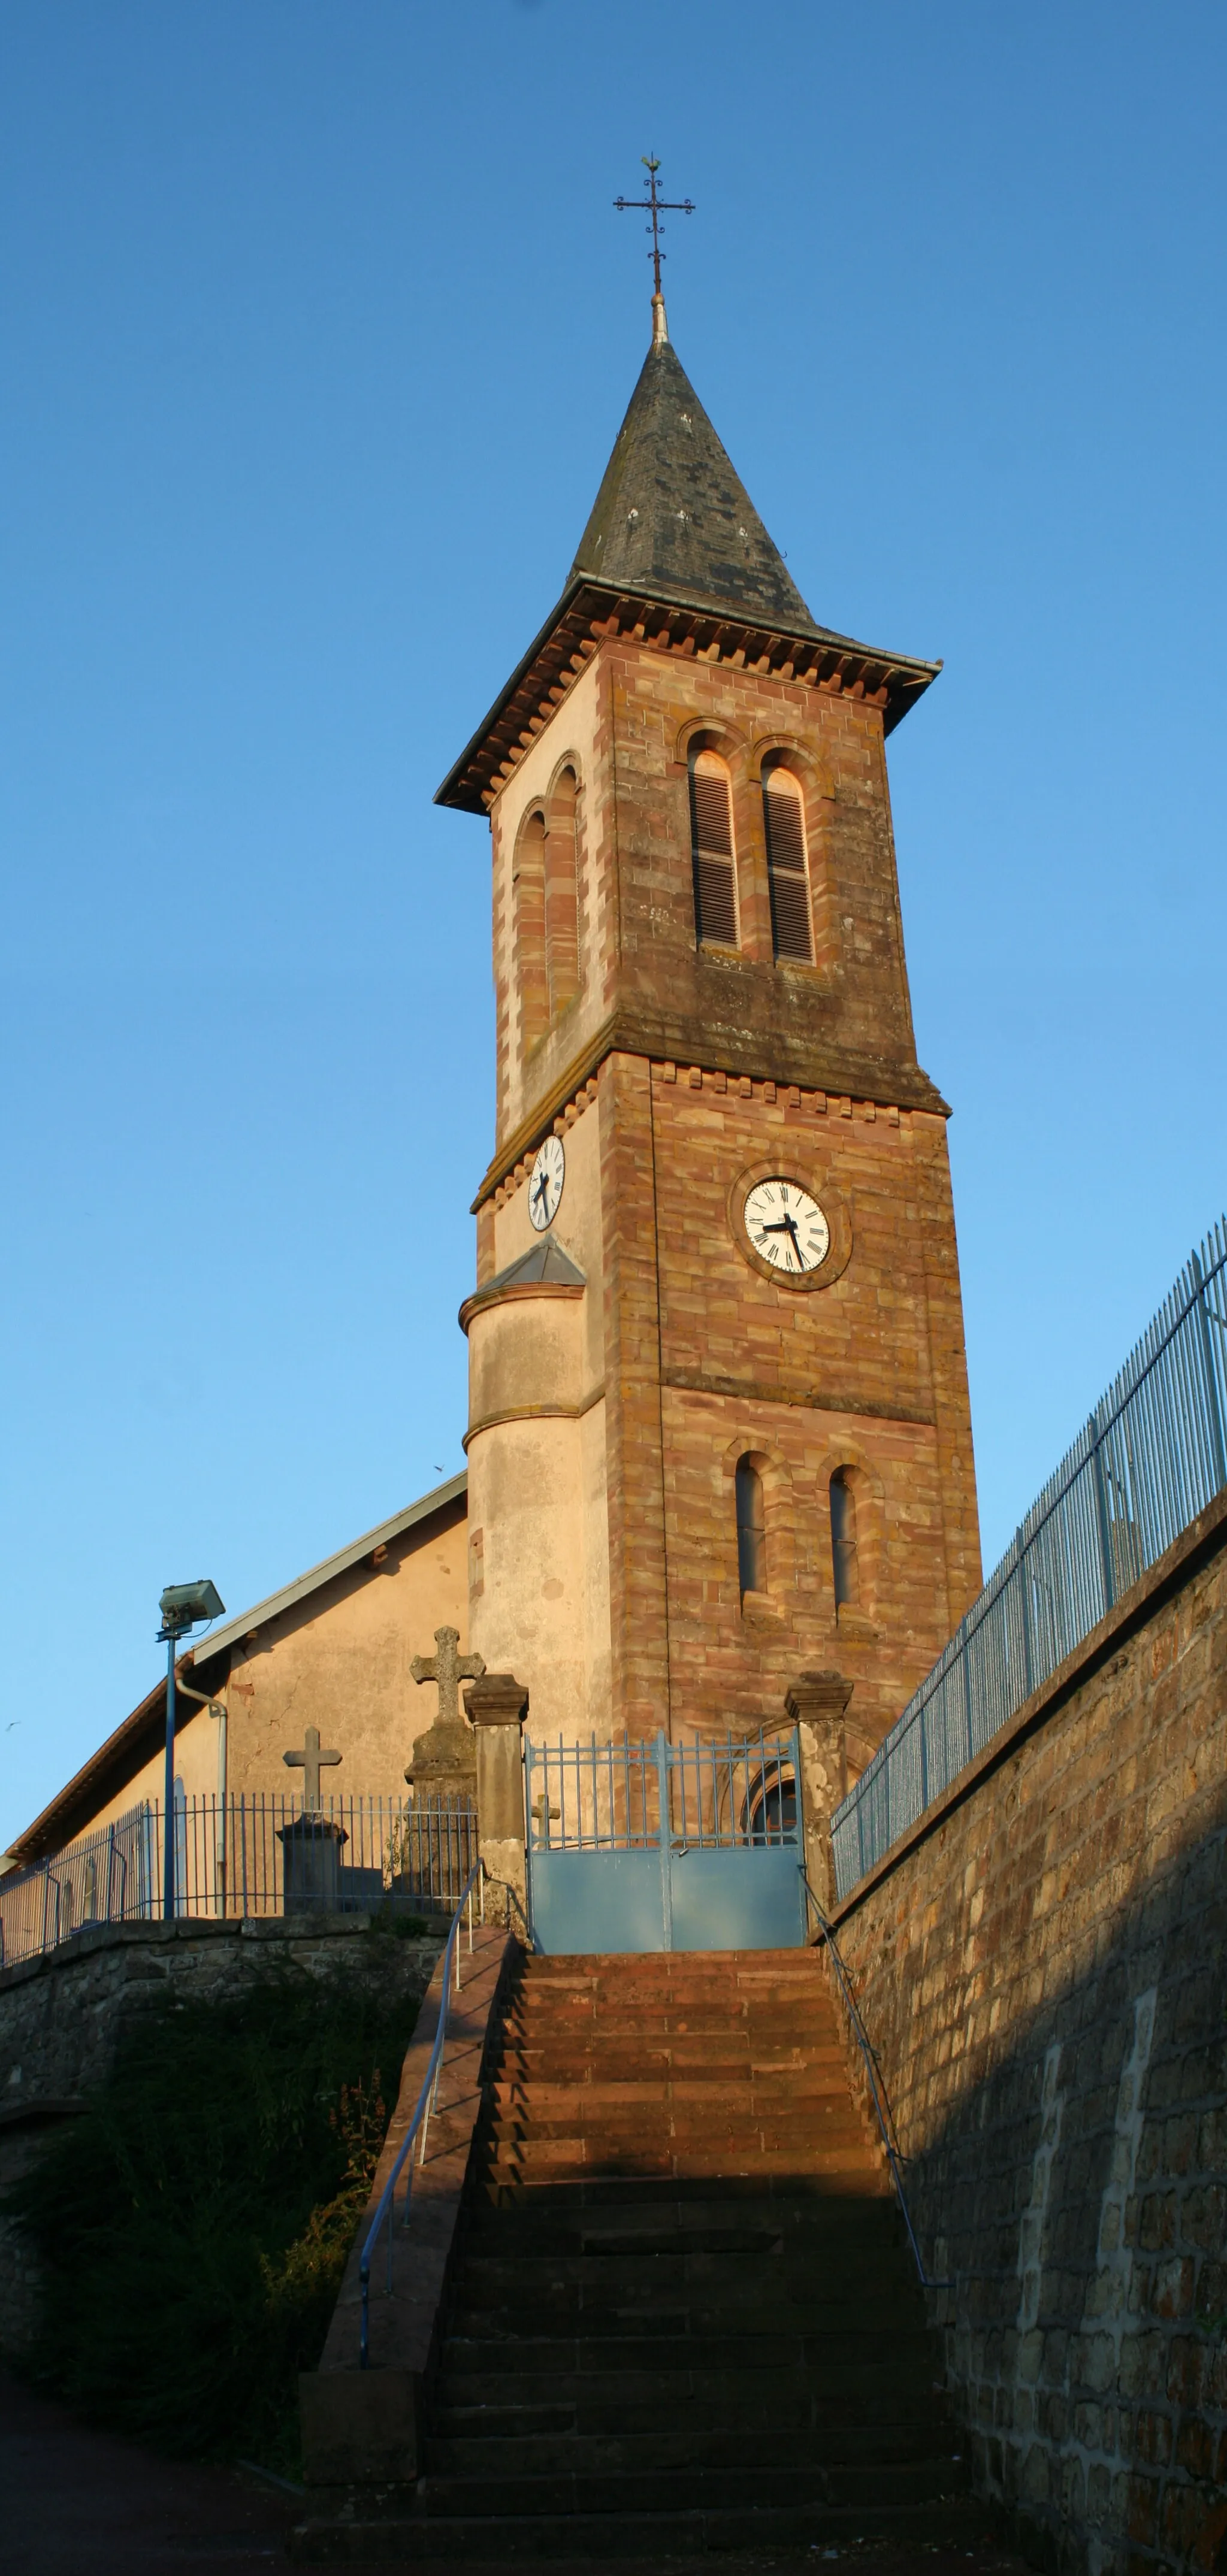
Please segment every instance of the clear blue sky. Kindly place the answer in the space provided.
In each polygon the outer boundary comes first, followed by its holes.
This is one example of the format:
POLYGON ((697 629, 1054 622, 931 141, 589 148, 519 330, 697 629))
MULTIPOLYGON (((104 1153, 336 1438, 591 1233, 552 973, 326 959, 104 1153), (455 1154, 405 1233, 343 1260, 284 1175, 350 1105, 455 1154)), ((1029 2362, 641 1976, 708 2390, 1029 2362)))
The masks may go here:
POLYGON ((430 795, 559 590, 647 342, 649 277, 637 221, 611 212, 650 149, 699 213, 669 229, 668 302, 676 347, 818 619, 947 667, 890 747, 905 918, 921 1058, 956 1107, 951 1132, 987 1565, 1227 1192, 1223 1107, 1224 254, 1227 15, 1219 5, 827 6, 493 0, 9 0, 0 37, 2 383, 5 1701, 0 1727, 0 1846, 150 1685, 160 1586, 207 1572, 238 1610, 460 1466, 466 1375, 455 1310, 473 1275, 469 1202, 493 1133, 486 832, 430 795))

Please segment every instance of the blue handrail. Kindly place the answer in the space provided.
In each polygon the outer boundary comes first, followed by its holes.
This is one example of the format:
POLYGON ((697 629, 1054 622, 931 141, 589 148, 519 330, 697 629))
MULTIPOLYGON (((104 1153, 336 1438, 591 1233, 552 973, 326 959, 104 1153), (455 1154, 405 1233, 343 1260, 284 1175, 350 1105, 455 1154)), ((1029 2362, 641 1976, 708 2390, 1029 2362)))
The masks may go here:
POLYGON ((381 2228, 387 2222, 387 2296, 393 2288, 394 2210, 395 2189, 406 2160, 410 2159, 401 2221, 402 2231, 408 2226, 413 2170, 411 2151, 420 2129, 422 2144, 420 2162, 424 2162, 430 2115, 436 2104, 446 2032, 451 1978, 454 1963, 456 1992, 461 1991, 458 1940, 462 1916, 467 1905, 470 1955, 472 1950, 472 1902, 475 1883, 479 1889, 480 1919, 484 1925, 484 1863, 479 1855, 469 1873, 457 1904, 444 1949, 442 1987, 437 2030, 419 2097, 366 2238, 360 2258, 361 2305, 360 2326, 360 2367, 369 2367, 369 2303, 371 2264, 381 2228))
POLYGON ((876 2057, 855 1998, 831 1923, 820 1905, 803 1868, 800 1873, 807 1896, 833 1964, 839 1989, 865 2066, 869 2088, 891 2174, 921 2286, 928 2291, 954 2287, 952 2279, 928 2276, 910 2214, 902 2174, 903 2160, 878 2075, 876 2057))

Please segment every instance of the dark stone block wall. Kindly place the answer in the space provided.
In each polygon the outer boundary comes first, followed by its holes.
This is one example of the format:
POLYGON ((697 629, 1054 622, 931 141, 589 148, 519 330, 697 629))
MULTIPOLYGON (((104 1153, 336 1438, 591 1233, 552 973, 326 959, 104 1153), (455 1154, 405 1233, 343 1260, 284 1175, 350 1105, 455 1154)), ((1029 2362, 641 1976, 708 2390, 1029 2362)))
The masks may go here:
POLYGON ((954 2283, 940 2298, 952 2389, 972 2433, 978 2490, 1004 2507, 1030 2555, 1061 2571, 1227 2568, 1227 1498, 1219 1498, 842 1911, 836 1933, 886 2080, 909 2169, 909 2196, 930 2270, 954 2283))

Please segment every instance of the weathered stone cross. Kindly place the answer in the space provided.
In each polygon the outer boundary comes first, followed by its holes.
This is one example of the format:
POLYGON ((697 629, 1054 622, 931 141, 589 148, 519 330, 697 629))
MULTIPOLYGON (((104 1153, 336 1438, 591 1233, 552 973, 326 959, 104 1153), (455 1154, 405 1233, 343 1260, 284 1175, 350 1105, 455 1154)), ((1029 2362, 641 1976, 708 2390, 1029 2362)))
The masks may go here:
POLYGON ((431 1679, 437 1683, 438 1705, 436 1724, 441 1728, 461 1725, 458 1702, 458 1684, 461 1679, 480 1679, 485 1673, 484 1659, 478 1655, 458 1656, 459 1631, 445 1625, 435 1632, 436 1654, 431 1657, 416 1656, 410 1666, 411 1676, 417 1685, 431 1679))
POLYGON ((321 1750, 320 1737, 317 1727, 309 1726, 305 1729, 303 1750, 286 1750, 282 1758, 288 1767, 301 1767, 304 1771, 304 1805, 309 1810, 318 1809, 321 1803, 320 1776, 321 1767, 338 1765, 342 1759, 341 1752, 334 1750, 321 1750))

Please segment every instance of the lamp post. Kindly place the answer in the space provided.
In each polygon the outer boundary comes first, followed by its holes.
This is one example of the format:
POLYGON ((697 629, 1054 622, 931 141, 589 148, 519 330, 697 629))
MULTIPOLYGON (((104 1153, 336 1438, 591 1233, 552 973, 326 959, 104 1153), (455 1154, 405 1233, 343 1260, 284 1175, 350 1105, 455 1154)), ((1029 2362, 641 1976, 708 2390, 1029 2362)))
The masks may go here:
POLYGON ((161 1625, 157 1641, 167 1643, 166 1724, 164 1802, 164 1914, 166 1921, 174 1920, 176 1909, 175 1825, 174 1812, 175 1656, 177 1643, 200 1621, 210 1621, 224 1612, 224 1605, 212 1581, 205 1580, 166 1587, 160 1598, 161 1625))

